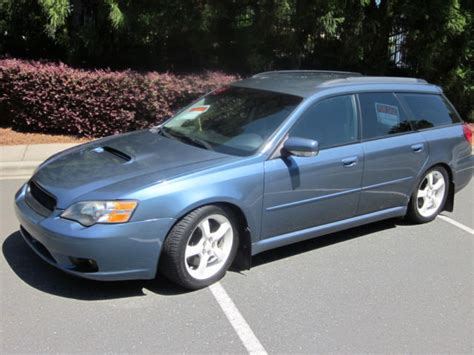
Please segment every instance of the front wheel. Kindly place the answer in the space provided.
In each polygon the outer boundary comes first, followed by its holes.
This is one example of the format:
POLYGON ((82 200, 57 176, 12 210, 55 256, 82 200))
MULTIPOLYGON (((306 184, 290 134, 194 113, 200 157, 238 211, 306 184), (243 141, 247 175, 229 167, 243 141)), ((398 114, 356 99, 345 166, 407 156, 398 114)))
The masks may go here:
POLYGON ((449 186, 449 178, 447 172, 443 167, 438 166, 431 169, 426 172, 412 196, 408 208, 408 212, 407 216, 413 221, 417 223, 425 223, 433 220, 442 210, 447 199, 449 186))
POLYGON ((172 281, 188 289, 197 289, 208 286, 223 277, 234 259, 238 245, 238 230, 234 216, 231 212, 219 206, 210 205, 196 209, 183 218, 173 227, 164 243, 160 264, 160 271, 172 281))

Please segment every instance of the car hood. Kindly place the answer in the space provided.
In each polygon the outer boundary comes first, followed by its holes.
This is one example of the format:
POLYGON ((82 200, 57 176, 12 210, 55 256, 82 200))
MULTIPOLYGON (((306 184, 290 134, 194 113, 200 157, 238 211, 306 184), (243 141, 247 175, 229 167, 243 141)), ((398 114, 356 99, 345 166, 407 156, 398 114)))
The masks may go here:
MULTIPOLYGON (((240 158, 223 154, 186 144, 174 139, 165 137, 153 130, 144 130, 131 133, 110 137, 75 147, 55 155, 42 164, 33 177, 38 184, 57 198, 57 208, 65 208, 84 196, 91 197, 91 192, 107 191, 110 199, 117 198, 145 187, 219 165, 240 158), (112 187, 117 186, 116 192, 112 187)), ((102 193, 97 193, 98 198, 104 197, 102 193)))

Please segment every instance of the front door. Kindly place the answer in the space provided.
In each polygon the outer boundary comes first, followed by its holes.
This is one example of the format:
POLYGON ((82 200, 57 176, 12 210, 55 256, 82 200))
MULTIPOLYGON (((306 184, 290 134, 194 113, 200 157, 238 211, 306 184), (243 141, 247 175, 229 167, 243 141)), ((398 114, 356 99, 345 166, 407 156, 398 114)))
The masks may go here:
POLYGON ((315 104, 304 112, 290 131, 288 136, 314 139, 318 141, 320 149, 319 154, 313 157, 302 157, 290 156, 273 158, 265 163, 264 207, 262 229, 262 238, 268 238, 352 217, 356 214, 362 180, 364 160, 363 150, 358 140, 358 121, 354 95, 345 95, 325 99, 315 104))

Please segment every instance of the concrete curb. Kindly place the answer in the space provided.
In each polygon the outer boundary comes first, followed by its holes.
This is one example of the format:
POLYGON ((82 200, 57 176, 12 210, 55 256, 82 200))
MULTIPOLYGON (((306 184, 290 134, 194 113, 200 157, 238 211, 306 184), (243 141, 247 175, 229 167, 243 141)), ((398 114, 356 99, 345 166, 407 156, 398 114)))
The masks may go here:
POLYGON ((0 178, 15 178, 22 177, 31 176, 38 165, 42 164, 42 161, 21 161, 19 162, 0 162, 0 178))
POLYGON ((56 153, 72 147, 78 144, 38 144, 36 145, 28 145, 0 146, 0 179, 28 178, 33 173, 37 166, 52 155, 56 153))

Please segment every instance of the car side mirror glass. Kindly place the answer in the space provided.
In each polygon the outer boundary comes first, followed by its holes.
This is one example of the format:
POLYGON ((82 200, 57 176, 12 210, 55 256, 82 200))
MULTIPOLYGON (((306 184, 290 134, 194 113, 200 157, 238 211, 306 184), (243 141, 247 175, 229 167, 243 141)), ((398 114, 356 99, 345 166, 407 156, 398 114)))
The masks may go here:
POLYGON ((312 157, 317 155, 319 151, 319 146, 318 141, 310 139, 297 137, 289 137, 285 142, 283 146, 283 150, 287 155, 291 155, 301 157, 312 157))

